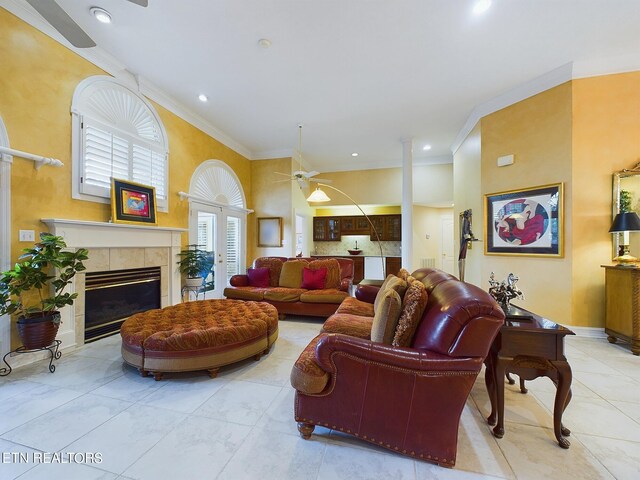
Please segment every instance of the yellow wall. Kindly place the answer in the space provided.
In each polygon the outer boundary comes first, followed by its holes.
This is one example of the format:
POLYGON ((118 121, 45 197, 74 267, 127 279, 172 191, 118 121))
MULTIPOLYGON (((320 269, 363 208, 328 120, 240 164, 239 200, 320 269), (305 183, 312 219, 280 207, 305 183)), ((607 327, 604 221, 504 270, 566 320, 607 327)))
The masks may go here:
POLYGON ((566 248, 564 258, 508 256, 483 256, 480 272, 483 287, 492 270, 498 279, 504 279, 511 271, 520 277, 519 285, 525 294, 526 300, 517 303, 537 313, 562 323, 584 325, 584 320, 572 317, 573 276, 572 271, 573 250, 572 209, 573 205, 572 164, 572 84, 568 82, 484 117, 481 121, 481 193, 484 194, 561 182, 565 182, 565 214, 564 235, 566 248), (505 167, 497 167, 496 162, 498 156, 515 154, 515 164, 505 167))
MULTIPOLYGON (((459 252, 460 227, 459 216, 464 210, 472 209, 472 232, 477 239, 483 239, 484 227, 483 218, 483 198, 481 192, 481 134, 480 124, 478 123, 461 145, 454 155, 453 177, 454 185, 454 226, 455 258, 457 259, 459 252)), ((483 242, 472 242, 472 248, 467 250, 467 258, 465 266, 465 281, 484 287, 486 280, 482 278, 483 242)), ((456 276, 460 275, 456 264, 456 276)))
POLYGON ((435 258, 437 268, 442 268, 442 222, 443 218, 451 218, 453 215, 453 208, 435 208, 413 205, 413 256, 412 261, 413 269, 420 268, 422 258, 435 258))
MULTIPOLYGON (((343 191, 353 198, 356 203, 363 205, 399 205, 402 201, 402 168, 395 168, 334 172, 324 172, 319 176, 332 181, 331 185, 343 191)), ((421 165, 413 167, 413 201, 417 204, 427 205, 450 206, 453 198, 453 164, 439 164, 437 165, 421 165)), ((350 204, 349 200, 340 194, 329 189, 325 189, 332 201, 322 205, 333 206, 350 204)))
POLYGON ((294 256, 293 249, 295 245, 292 241, 295 230, 292 201, 292 182, 285 177, 274 172, 287 173, 292 173, 291 158, 282 158, 280 159, 250 161, 252 181, 252 189, 255 213, 250 216, 247 221, 255 225, 259 217, 281 217, 283 222, 283 247, 258 247, 257 229, 252 237, 248 237, 248 245, 252 245, 253 253, 253 258, 264 256, 294 256))
MULTIPOLYGON (((315 216, 331 216, 336 215, 338 216, 363 215, 357 207, 347 205, 345 206, 341 206, 321 208, 319 207, 315 209, 315 216)), ((374 215, 397 214, 401 214, 401 206, 383 206, 361 205, 361 207, 367 215, 374 215)), ((328 189, 326 193, 331 193, 328 189)))
MULTIPOLYGON (((575 208, 573 212, 573 269, 572 273, 573 291, 572 304, 574 320, 583 326, 604 327, 604 269, 599 265, 612 263, 611 234, 607 233, 612 221, 612 173, 627 168, 631 168, 640 161, 640 72, 626 73, 581 79, 573 81, 573 186, 572 201, 575 208)), ((640 251, 636 250, 631 253, 639 256, 640 251)), ((631 237, 640 235, 631 233, 631 237)))
MULTIPOLYGON (((105 74, 100 69, 4 10, 0 8, 0 58, 2 62, 2 74, 0 78, 0 114, 4 120, 12 148, 61 159, 65 165, 61 168, 44 167, 36 172, 33 162, 15 158, 12 170, 12 258, 15 259, 27 244, 19 242, 18 229, 45 230, 40 218, 53 217, 106 222, 110 217, 110 207, 105 204, 71 199, 71 120, 70 109, 73 92, 80 81, 89 76, 105 74)), ((191 176, 196 167, 205 160, 216 159, 226 162, 240 178, 250 208, 252 204, 250 161, 160 106, 154 104, 165 126, 169 140, 169 213, 158 212, 158 225, 188 228, 188 202, 179 200, 177 191, 188 191, 191 176)), ((185 234, 183 241, 188 242, 185 234)))

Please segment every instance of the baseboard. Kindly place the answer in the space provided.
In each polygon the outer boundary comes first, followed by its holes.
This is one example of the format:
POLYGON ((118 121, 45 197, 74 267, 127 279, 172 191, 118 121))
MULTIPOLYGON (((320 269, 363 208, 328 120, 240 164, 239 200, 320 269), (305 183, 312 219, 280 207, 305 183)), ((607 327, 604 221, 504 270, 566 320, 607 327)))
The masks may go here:
POLYGON ((578 337, 589 338, 594 338, 603 339, 607 337, 606 333, 604 332, 604 328, 587 327, 573 326, 568 326, 578 337))

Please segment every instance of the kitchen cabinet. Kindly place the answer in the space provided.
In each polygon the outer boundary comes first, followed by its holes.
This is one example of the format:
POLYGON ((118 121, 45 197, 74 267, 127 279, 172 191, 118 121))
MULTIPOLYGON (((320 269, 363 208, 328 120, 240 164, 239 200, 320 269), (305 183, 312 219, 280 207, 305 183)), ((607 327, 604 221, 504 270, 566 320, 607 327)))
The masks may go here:
MULTIPOLYGON (((379 215, 369 216, 378 233, 381 241, 401 241, 402 225, 401 214, 395 214, 391 215, 379 215)), ((373 242, 376 240, 375 232, 371 231, 370 238, 373 242)))
POLYGON ((347 216, 345 217, 341 217, 341 235, 370 235, 370 226, 365 216, 347 216))
POLYGON ((386 275, 392 274, 397 275, 399 271, 402 267, 401 266, 402 261, 401 257, 386 257, 385 260, 386 275))
POLYGON ((341 217, 313 217, 313 241, 339 241, 341 238, 341 217))

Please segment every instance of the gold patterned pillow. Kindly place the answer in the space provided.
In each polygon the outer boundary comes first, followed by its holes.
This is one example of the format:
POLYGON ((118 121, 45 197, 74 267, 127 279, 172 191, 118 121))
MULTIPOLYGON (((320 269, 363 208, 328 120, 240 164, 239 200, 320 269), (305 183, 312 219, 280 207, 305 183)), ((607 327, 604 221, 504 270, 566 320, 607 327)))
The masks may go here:
POLYGON ((406 281, 407 279, 410 275, 409 271, 403 268, 401 268, 398 272, 397 276, 402 279, 406 281))
POLYGON ((283 263, 284 263, 282 259, 275 257, 259 257, 254 262, 254 268, 269 268, 270 279, 269 284, 270 287, 278 287, 279 283, 280 275, 283 263))
POLYGON ((410 346, 427 304, 427 294, 426 289, 423 283, 419 281, 413 281, 409 286, 404 296, 402 303, 402 309, 394 337, 392 342, 392 346, 408 347, 410 346))
POLYGON ((317 270, 323 268, 327 268, 327 274, 324 289, 336 289, 340 288, 341 280, 341 271, 339 262, 334 258, 329 259, 314 260, 309 263, 308 268, 312 270, 317 270))
POLYGON ((401 299, 398 293, 394 289, 390 288, 383 293, 377 310, 374 315, 373 323, 371 329, 371 340, 389 345, 391 344, 395 334, 401 310, 401 299))

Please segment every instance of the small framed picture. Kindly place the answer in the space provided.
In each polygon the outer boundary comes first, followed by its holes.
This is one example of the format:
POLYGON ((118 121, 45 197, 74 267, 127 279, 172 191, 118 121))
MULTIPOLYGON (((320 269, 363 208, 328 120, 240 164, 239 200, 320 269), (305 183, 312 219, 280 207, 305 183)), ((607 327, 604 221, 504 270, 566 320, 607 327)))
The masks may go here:
POLYGON ((264 217, 262 218, 257 218, 257 224, 258 247, 282 247, 282 217, 264 217))
POLYGON ((112 218, 115 223, 144 224, 153 225, 157 225, 156 214, 156 205, 155 188, 153 187, 122 180, 112 179, 111 199, 112 211, 112 218))
POLYGON ((521 255, 563 257, 563 183, 555 184, 502 192, 485 195, 485 255, 521 255))

